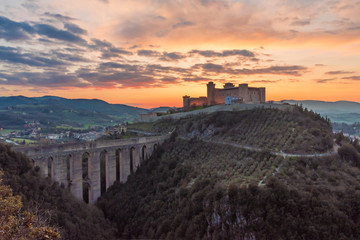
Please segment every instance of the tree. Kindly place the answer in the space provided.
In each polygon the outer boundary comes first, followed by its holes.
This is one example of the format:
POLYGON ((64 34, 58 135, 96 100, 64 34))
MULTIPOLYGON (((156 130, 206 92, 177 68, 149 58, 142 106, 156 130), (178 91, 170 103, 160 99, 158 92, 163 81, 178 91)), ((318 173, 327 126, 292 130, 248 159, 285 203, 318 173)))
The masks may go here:
POLYGON ((14 195, 11 188, 2 184, 2 177, 3 173, 0 171, 0 239, 9 240, 15 239, 34 240, 52 240, 59 239, 60 235, 57 230, 51 227, 41 224, 45 221, 40 220, 39 216, 34 215, 32 212, 22 210, 23 205, 22 204, 21 197, 18 195, 14 195))

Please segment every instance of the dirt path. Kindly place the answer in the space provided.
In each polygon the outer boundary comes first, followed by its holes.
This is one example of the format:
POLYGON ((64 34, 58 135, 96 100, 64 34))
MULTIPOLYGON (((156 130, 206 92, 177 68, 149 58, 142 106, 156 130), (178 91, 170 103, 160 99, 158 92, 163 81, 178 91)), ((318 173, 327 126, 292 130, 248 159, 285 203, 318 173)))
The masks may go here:
MULTIPOLYGON (((288 157, 306 157, 310 158, 319 157, 324 157, 336 155, 337 153, 338 146, 334 142, 334 146, 332 150, 328 152, 323 153, 303 154, 299 154, 285 153, 281 151, 270 151, 270 153, 277 156, 281 156, 285 158, 288 157)), ((242 149, 258 152, 266 151, 266 149, 240 144, 220 141, 212 140, 201 139, 202 141, 221 145, 231 146, 242 149)), ((181 137, 180 138, 185 140, 189 140, 189 138, 181 137)))

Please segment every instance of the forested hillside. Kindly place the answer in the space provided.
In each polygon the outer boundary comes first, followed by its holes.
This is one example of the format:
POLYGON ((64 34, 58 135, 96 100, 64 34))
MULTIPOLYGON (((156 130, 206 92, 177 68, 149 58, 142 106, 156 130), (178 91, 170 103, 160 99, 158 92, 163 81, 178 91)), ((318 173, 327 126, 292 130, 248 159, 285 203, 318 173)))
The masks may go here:
POLYGON ((81 201, 75 199, 69 191, 58 184, 51 181, 50 179, 41 177, 38 168, 33 168, 29 159, 20 153, 15 153, 7 146, 0 144, 0 170, 4 172, 3 181, 3 185, 9 185, 15 195, 20 195, 23 205, 21 212, 28 211, 37 213, 43 217, 49 225, 54 227, 59 230, 62 239, 87 240, 92 239, 96 240, 103 239, 113 239, 113 229, 109 222, 104 217, 102 212, 95 207, 88 205, 81 201))
POLYGON ((337 136, 337 143, 341 145, 338 155, 331 155, 324 157, 290 157, 275 156, 267 150, 260 152, 249 151, 233 146, 227 146, 203 140, 215 138, 238 141, 236 137, 244 137, 234 130, 240 131, 247 126, 247 142, 256 143, 252 138, 274 140, 276 148, 286 143, 295 151, 302 152, 321 151, 321 141, 329 137, 333 138, 328 121, 313 113, 297 109, 296 112, 287 112, 274 114, 273 110, 258 110, 254 112, 232 113, 219 113, 194 119, 168 120, 152 125, 154 130, 162 124, 166 128, 178 127, 178 138, 174 134, 170 140, 162 145, 128 180, 125 184, 114 184, 98 202, 98 206, 104 211, 106 217, 117 224, 118 234, 120 238, 192 239, 360 239, 360 233, 360 169, 360 148, 357 142, 350 142, 341 136, 337 136), (282 138, 273 133, 273 137, 261 138, 261 132, 278 131, 282 138), (303 149, 304 138, 316 145, 316 148, 303 149), (294 131, 299 135, 292 141, 280 142, 291 137, 294 131), (212 129, 214 134, 205 133, 212 129), (186 136, 193 135, 190 141, 186 136), (319 131, 315 135, 311 131, 319 131))
POLYGON ((119 122, 132 121, 137 118, 140 113, 145 113, 149 110, 129 106, 121 104, 110 104, 104 101, 96 99, 69 99, 51 96, 29 98, 21 96, 15 96, 13 97, 0 97, 0 127, 6 129, 22 129, 26 121, 39 121, 42 127, 54 127, 65 124, 73 127, 82 128, 86 128, 93 125, 99 125, 108 126, 119 122))

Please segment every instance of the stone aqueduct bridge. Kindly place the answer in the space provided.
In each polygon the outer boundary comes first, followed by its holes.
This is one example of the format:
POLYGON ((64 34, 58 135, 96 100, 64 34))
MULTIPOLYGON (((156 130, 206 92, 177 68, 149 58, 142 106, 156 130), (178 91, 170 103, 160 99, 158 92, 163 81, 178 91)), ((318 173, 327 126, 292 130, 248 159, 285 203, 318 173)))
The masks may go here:
POLYGON ((145 159, 151 155, 154 149, 166 139, 170 135, 155 136, 115 140, 99 140, 91 142, 59 145, 52 145, 33 147, 14 147, 14 150, 22 152, 32 159, 35 166, 39 166, 42 173, 45 177, 49 177, 55 181, 65 185, 78 199, 82 199, 88 203, 94 203, 106 190, 110 186, 117 180, 122 182, 126 182, 127 178, 145 159))

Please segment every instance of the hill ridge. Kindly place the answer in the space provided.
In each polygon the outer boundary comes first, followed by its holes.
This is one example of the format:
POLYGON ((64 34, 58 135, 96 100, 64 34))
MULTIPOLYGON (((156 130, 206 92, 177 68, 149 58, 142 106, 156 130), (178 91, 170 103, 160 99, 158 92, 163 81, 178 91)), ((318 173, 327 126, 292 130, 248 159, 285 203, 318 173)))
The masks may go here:
POLYGON ((111 104, 99 99, 71 99, 54 96, 31 97, 17 96, 11 96, 9 97, 0 97, 0 110, 1 114, 0 119, 0 127, 10 129, 22 129, 26 121, 39 121, 43 127, 55 127, 64 124, 71 126, 84 128, 86 126, 96 125, 107 126, 130 121, 134 121, 140 113, 146 113, 150 110, 137 107, 134 107, 123 104, 111 104))

